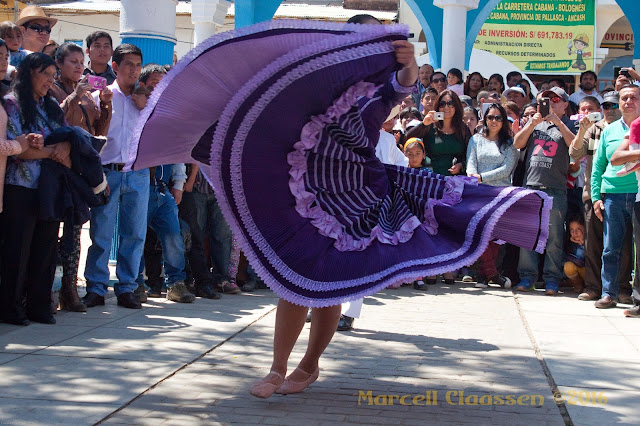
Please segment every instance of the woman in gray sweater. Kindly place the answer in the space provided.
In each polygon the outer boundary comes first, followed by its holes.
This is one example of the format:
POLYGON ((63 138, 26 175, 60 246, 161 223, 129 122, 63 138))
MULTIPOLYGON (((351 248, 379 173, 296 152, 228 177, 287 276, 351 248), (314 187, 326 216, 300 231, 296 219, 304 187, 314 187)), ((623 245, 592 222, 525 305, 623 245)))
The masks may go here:
MULTIPOLYGON (((480 183, 495 186, 511 186, 511 177, 517 161, 517 153, 514 147, 505 109, 500 104, 492 104, 484 115, 482 123, 482 131, 472 136, 468 144, 467 153, 467 175, 477 178, 480 183)), ((496 243, 491 242, 487 249, 480 258, 482 272, 485 277, 485 281, 476 283, 477 288, 487 288, 490 281, 504 288, 511 288, 511 280, 498 273, 496 263, 499 247, 496 243)))

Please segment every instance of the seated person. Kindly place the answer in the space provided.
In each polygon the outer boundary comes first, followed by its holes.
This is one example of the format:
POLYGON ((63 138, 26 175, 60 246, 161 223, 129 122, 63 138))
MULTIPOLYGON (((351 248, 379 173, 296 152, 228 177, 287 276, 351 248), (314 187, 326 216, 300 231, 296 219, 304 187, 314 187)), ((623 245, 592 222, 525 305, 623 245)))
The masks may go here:
POLYGON ((581 215, 577 215, 568 220, 568 239, 565 248, 565 255, 564 272, 573 287, 575 293, 581 293, 584 288, 585 264, 584 231, 585 233, 584 221, 581 215))

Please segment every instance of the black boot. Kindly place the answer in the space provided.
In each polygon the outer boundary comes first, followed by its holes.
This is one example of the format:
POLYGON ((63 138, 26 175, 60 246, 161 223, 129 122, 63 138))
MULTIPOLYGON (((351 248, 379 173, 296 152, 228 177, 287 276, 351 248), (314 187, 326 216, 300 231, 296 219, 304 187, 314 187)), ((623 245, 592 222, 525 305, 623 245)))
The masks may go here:
POLYGON ((346 316, 347 315, 341 315, 339 322, 338 321, 337 331, 348 331, 352 329, 353 328, 353 324, 354 318, 346 316))
POLYGON ((214 286, 210 283, 205 284, 195 284, 195 296, 210 299, 220 299, 221 295, 219 292, 215 291, 214 286))
POLYGON ((76 312, 86 312, 87 306, 81 301, 77 291, 77 277, 72 275, 62 276, 62 286, 59 295, 59 305, 61 310, 76 312))

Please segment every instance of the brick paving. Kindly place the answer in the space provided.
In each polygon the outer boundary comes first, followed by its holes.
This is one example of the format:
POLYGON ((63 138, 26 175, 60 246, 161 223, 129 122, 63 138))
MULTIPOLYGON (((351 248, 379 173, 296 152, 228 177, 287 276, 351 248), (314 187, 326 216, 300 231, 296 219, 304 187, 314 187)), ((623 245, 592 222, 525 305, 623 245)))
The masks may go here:
MULTIPOLYGON (((640 321, 622 317, 622 308, 602 311, 567 294, 552 298, 538 292, 518 296, 508 289, 475 289, 472 284, 458 283, 454 286, 436 285, 424 293, 408 288, 384 291, 366 299, 362 315, 351 332, 337 333, 321 362, 321 378, 304 393, 259 400, 248 395, 250 385, 269 371, 276 298, 268 289, 251 294, 227 295, 218 301, 199 300, 187 306, 153 298, 139 312, 116 307, 114 298, 107 299, 107 306, 92 308, 86 314, 59 312, 57 326, 36 324, 23 328, 0 324, 0 422, 4 424, 296 424, 509 424, 634 424, 634 404, 640 395, 640 321), (560 405, 554 402, 553 391, 563 392, 568 402, 560 405), (510 406, 507 395, 514 397, 510 406)), ((289 362, 291 371, 304 353, 309 330, 307 324, 289 362)))

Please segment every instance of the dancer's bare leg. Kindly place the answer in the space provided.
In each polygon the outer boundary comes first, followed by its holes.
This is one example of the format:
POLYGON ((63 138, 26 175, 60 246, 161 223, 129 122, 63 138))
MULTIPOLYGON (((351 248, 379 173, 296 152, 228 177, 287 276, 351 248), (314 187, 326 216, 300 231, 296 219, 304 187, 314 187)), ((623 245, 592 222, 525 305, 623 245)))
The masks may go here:
POLYGON ((332 339, 337 327, 341 312, 341 304, 329 307, 321 308, 313 308, 310 335, 307 350, 297 369, 288 377, 295 382, 301 382, 305 380, 316 371, 320 357, 332 339))
MULTIPOLYGON (((308 308, 306 307, 293 304, 281 298, 278 303, 276 314, 273 348, 273 362, 270 370, 278 373, 284 378, 287 371, 287 362, 293 348, 305 323, 308 308)), ((276 384, 282 383, 282 379, 276 375, 270 374, 261 380, 276 384)))

